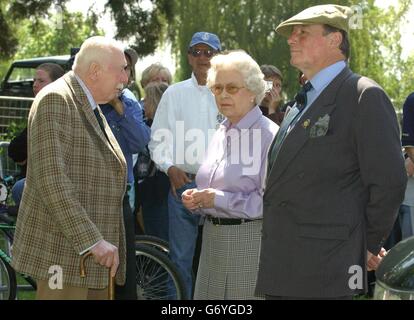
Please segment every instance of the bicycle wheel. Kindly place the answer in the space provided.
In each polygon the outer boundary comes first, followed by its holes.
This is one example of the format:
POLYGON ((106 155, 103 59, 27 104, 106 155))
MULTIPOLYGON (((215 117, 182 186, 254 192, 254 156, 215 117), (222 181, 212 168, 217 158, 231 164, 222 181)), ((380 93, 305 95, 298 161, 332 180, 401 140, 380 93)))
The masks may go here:
POLYGON ((167 254, 169 253, 169 243, 166 241, 162 239, 155 236, 147 235, 136 235, 135 238, 135 243, 138 244, 142 244, 151 246, 156 248, 167 254))
POLYGON ((14 300, 16 297, 16 288, 17 286, 16 281, 16 277, 15 272, 8 262, 3 259, 4 258, 0 256, 0 300, 14 300))
POLYGON ((174 299, 181 300, 185 299, 186 295, 184 283, 181 275, 176 267, 166 254, 155 248, 148 245, 136 244, 136 262, 137 276, 136 280, 137 286, 137 292, 138 300, 170 300, 174 299))

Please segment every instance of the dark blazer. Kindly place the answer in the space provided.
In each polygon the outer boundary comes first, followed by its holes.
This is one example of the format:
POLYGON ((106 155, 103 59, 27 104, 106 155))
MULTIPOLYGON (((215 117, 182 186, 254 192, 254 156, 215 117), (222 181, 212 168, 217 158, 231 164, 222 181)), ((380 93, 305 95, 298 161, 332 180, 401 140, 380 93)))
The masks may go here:
POLYGON ((365 280, 360 282, 366 287, 365 270, 367 250, 377 255, 392 227, 399 206, 403 199, 407 179, 401 149, 399 129, 394 108, 383 90, 372 80, 356 75, 346 67, 319 96, 288 135, 268 176, 264 197, 264 214, 263 233, 257 291, 268 295, 299 297, 336 297, 353 295, 363 290, 352 290, 348 284, 355 272, 352 266, 361 266, 365 280))

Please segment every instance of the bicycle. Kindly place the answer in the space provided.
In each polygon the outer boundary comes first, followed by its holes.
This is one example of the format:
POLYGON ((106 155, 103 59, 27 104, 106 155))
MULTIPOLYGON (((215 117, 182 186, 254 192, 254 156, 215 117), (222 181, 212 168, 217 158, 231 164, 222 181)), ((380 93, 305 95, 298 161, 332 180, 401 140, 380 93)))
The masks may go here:
POLYGON ((23 274, 18 274, 24 279, 27 284, 18 284, 17 282, 16 271, 12 268, 10 251, 13 240, 13 232, 15 229, 14 221, 7 216, 5 211, 7 208, 4 204, 0 204, 0 229, 2 232, 3 236, 0 240, 0 300, 16 300, 17 290, 34 291, 36 290, 36 282, 30 277, 23 274))
POLYGON ((138 300, 169 300, 173 299, 182 300, 186 299, 186 292, 183 278, 178 269, 168 256, 169 250, 168 242, 162 239, 153 236, 145 235, 137 235, 135 244, 136 252, 137 280, 137 292, 138 300))
MULTIPOLYGON (((168 256, 169 250, 168 242, 153 236, 143 235, 136 235, 136 245, 137 291, 138 299, 144 300, 180 299, 185 299, 186 296, 184 282, 177 268, 168 256)), ((0 203, 0 232, 4 235, 3 240, 4 246, 0 246, 0 300, 8 299, 15 300, 18 289, 27 289, 36 290, 36 284, 34 280, 28 276, 22 275, 22 276, 30 286, 18 285, 15 271, 10 264, 11 259, 10 250, 13 239, 13 233, 15 229, 14 219, 9 216, 10 207, 4 203, 0 203)), ((6 190, 1 187, 2 183, 0 183, 0 190, 6 190)), ((6 196, 3 202, 6 202, 7 196, 6 196)))
MULTIPOLYGON (((177 268, 171 261, 168 256, 168 243, 160 239, 148 236, 137 236, 136 249, 137 287, 137 295, 139 300, 165 300, 176 299, 181 300, 186 298, 184 282, 177 268)), ((30 285, 18 285, 15 271, 10 264, 11 259, 10 254, 1 248, 0 251, 0 300, 14 300, 18 290, 36 290, 36 284, 34 280, 28 276, 22 275, 23 279, 30 285)), ((7 248, 13 240, 11 236, 15 228, 12 220, 2 213, 0 216, 0 229, 3 233, 7 248)))
POLYGON ((11 267, 11 247, 13 242, 15 226, 15 218, 17 214, 17 208, 14 206, 7 206, 9 192, 14 182, 14 178, 10 176, 11 177, 0 178, 0 233, 3 237, 0 237, 0 300, 16 300, 17 290, 34 291, 36 290, 36 282, 31 277, 21 274, 19 274, 28 284, 18 284, 15 270, 11 267))
POLYGON ((141 244, 148 245, 155 248, 168 255, 169 253, 169 243, 165 240, 162 239, 155 236, 147 235, 143 234, 141 235, 136 235, 135 238, 135 243, 137 244, 141 244))

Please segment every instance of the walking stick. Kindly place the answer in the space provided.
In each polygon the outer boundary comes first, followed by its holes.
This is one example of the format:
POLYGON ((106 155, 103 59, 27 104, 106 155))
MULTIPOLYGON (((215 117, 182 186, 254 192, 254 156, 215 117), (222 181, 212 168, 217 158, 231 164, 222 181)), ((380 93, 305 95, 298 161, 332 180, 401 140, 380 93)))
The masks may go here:
MULTIPOLYGON (((111 273, 111 269, 109 267, 108 282, 108 300, 114 300, 114 293, 115 277, 112 277, 111 273)), ((83 255, 82 256, 80 262, 80 276, 81 278, 85 278, 86 276, 85 261, 88 257, 92 256, 92 251, 91 253, 90 251, 83 255)))

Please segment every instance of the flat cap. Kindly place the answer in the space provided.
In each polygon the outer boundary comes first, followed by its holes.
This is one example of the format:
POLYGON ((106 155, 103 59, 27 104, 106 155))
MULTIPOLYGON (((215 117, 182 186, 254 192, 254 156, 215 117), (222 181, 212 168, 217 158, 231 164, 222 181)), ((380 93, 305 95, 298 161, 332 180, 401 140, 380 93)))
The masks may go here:
POLYGON ((324 24, 331 26, 344 31, 348 33, 349 29, 349 20, 353 14, 352 8, 346 6, 342 6, 330 4, 325 5, 320 5, 311 7, 304 10, 287 20, 279 24, 276 28, 276 32, 285 37, 289 37, 292 31, 294 25, 301 25, 324 24))

